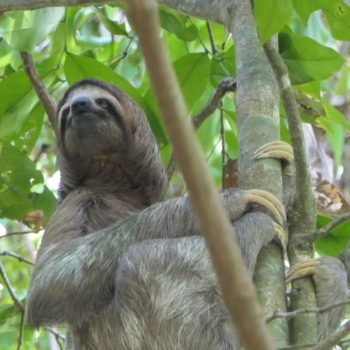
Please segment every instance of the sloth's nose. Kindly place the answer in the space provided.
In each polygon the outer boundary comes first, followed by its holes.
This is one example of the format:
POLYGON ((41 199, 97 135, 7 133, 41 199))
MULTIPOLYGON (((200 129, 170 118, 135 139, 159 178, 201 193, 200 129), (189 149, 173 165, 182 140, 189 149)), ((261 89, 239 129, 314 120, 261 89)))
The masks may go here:
POLYGON ((72 109, 73 113, 80 113, 84 112, 91 111, 92 107, 92 104, 90 100, 86 97, 79 97, 75 99, 72 104, 72 109))

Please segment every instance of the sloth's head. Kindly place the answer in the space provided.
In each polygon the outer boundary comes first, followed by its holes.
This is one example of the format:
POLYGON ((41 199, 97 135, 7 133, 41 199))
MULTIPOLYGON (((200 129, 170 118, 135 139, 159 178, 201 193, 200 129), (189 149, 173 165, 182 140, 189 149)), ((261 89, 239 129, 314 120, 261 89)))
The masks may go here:
POLYGON ((108 155, 123 152, 137 125, 134 125, 135 121, 134 114, 140 114, 139 108, 131 101, 129 97, 116 88, 108 84, 95 80, 83 80, 77 83, 68 89, 58 106, 58 126, 60 134, 62 148, 68 158, 80 161, 85 161, 92 157, 108 155))
POLYGON ((64 187, 73 188, 88 181, 105 181, 108 176, 112 178, 127 190, 133 189, 148 192, 159 192, 156 187, 164 187, 165 182, 165 174, 160 158, 157 144, 144 113, 136 103, 126 94, 111 84, 92 79, 87 79, 77 82, 68 89, 58 105, 57 112, 57 121, 59 133, 58 143, 61 155, 61 166, 62 180, 64 187), (100 174, 104 175, 105 179, 101 180, 100 174))

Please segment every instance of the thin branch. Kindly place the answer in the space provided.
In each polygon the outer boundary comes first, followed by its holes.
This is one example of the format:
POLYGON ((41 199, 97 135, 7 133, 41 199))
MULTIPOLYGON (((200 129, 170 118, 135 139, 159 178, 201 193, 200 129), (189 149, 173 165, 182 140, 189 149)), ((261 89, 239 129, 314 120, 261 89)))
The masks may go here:
MULTIPOLYGON (((302 128, 301 120, 295 96, 288 73, 288 69, 278 52, 277 45, 276 46, 271 38, 264 46, 265 52, 270 62, 278 82, 281 96, 286 113, 292 144, 295 162, 295 183, 294 194, 293 202, 288 214, 289 232, 288 257, 292 266, 301 259, 313 258, 314 254, 313 241, 314 243, 314 233, 316 229, 316 211, 314 195, 311 185, 311 181, 302 128)), ((316 342, 317 338, 316 328, 317 320, 311 313, 307 315, 301 315, 293 320, 293 325, 292 342, 298 344, 303 344, 316 342)), ((291 299, 292 309, 298 309, 306 307, 314 307, 316 304, 316 297, 314 287, 309 277, 292 282, 292 288, 298 288, 298 293, 294 293, 291 299)))
POLYGON ((189 193, 191 204, 206 242, 213 265, 217 275, 223 298, 232 319, 236 325, 246 349, 270 350, 274 348, 271 338, 266 329, 256 297, 254 287, 247 273, 236 241, 232 240, 232 228, 219 197, 199 145, 195 137, 194 130, 188 117, 188 112, 167 54, 161 40, 159 26, 158 9, 154 1, 130 0, 126 2, 128 14, 138 35, 154 90, 164 119, 164 123, 173 146, 175 156, 184 177, 189 193))
POLYGON ((226 78, 221 81, 218 86, 211 98, 205 107, 196 115, 192 119, 195 129, 198 129, 203 123, 219 106, 222 99, 227 92, 235 92, 236 90, 237 83, 235 78, 229 77, 231 78, 226 78))
POLYGON ((43 327, 45 330, 53 334, 55 337, 58 343, 59 343, 58 339, 59 340, 65 341, 65 337, 55 330, 49 327, 43 327))
POLYGON ((14 303, 18 309, 22 312, 26 311, 23 305, 19 299, 17 297, 12 287, 6 274, 3 266, 1 262, 0 263, 0 274, 2 277, 6 287, 14 303))
MULTIPOLYGON (((211 98, 204 108, 196 115, 192 119, 193 125, 196 130, 200 127, 209 116, 219 107, 223 97, 224 97, 227 92, 235 92, 237 84, 236 79, 232 77, 230 77, 222 80, 219 84, 211 98)), ((168 180, 170 181, 172 177, 175 170, 176 166, 175 160, 173 154, 171 154, 167 167, 168 180)))
POLYGON ((341 326, 337 329, 337 330, 327 337, 317 345, 311 349, 309 350, 328 350, 332 349, 332 347, 338 344, 341 340, 343 338, 350 333, 350 321, 348 321, 341 326))
POLYGON ((316 232, 316 239, 322 238, 323 237, 327 235, 336 227, 340 225, 350 219, 350 213, 347 213, 340 216, 334 220, 317 231, 316 232))
POLYGON ((30 265, 34 265, 34 262, 31 261, 15 253, 5 250, 4 251, 0 251, 0 256, 9 256, 17 259, 18 261, 26 263, 30 265))
POLYGON ((36 234, 42 230, 43 229, 32 229, 34 230, 23 231, 11 232, 7 233, 4 235, 0 236, 0 240, 2 238, 9 237, 17 235, 23 235, 35 233, 36 234))
POLYGON ((312 347, 316 345, 317 344, 299 344, 301 345, 295 344, 297 345, 290 345, 283 347, 278 348, 277 350, 296 350, 303 349, 307 348, 305 349, 310 349, 310 347, 312 347))
POLYGON ((283 318, 288 320, 297 316, 298 315, 308 313, 321 313, 340 306, 349 305, 350 301, 344 301, 346 302, 341 302, 325 306, 320 308, 318 307, 312 307, 295 310, 288 312, 276 312, 269 316, 265 318, 265 319, 267 323, 275 319, 279 318, 283 318))
POLYGON ((51 125, 56 135, 57 135, 56 109, 56 105, 53 100, 51 96, 48 92, 41 79, 35 67, 34 63, 30 54, 26 52, 21 52, 21 57, 23 61, 24 65, 25 71, 31 82, 35 90, 37 95, 43 106, 45 110, 51 125))
POLYGON ((17 350, 20 350, 23 342, 24 323, 25 314, 23 311, 21 314, 20 329, 19 333, 17 346, 17 350))
POLYGON ((217 52, 215 45, 213 36, 210 24, 207 20, 206 23, 206 25, 209 38, 212 52, 212 53, 214 56, 217 52))
POLYGON ((296 194, 296 200, 298 205, 297 209, 303 220, 301 221, 309 221, 313 223, 315 222, 316 214, 314 208, 310 208, 310 204, 314 203, 314 197, 312 189, 307 157, 306 158, 305 144, 301 125, 301 121, 295 96, 289 77, 287 67, 270 39, 264 46, 265 52, 275 73, 280 89, 281 95, 286 112, 292 144, 296 166, 296 184, 295 188, 296 194))

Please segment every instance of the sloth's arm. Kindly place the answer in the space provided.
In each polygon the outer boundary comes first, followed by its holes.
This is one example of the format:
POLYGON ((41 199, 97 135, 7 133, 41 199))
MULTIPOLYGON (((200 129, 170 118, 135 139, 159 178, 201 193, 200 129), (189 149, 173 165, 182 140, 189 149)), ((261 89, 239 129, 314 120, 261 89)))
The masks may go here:
MULTIPOLYGON (((110 303, 113 293, 114 278, 120 258, 125 254, 130 246, 136 243, 151 239, 164 239, 191 236, 200 234, 187 197, 156 204, 105 229, 82 237, 71 239, 64 238, 70 236, 69 232, 63 232, 55 225, 49 226, 47 233, 54 243, 50 243, 50 239, 44 240, 34 271, 28 295, 27 305, 28 319, 33 327, 77 320, 83 320, 110 303)), ((247 212, 253 203, 259 204, 269 211, 275 222, 282 224, 285 218, 284 208, 276 198, 267 192, 259 190, 229 190, 222 193, 222 197, 224 205, 232 222, 234 222, 247 212)), ((285 246, 286 238, 283 230, 277 229, 276 233, 285 246)), ((58 207, 53 219, 60 215, 58 207)), ((267 237, 263 237, 258 241, 265 242, 267 237)), ((265 216, 271 222, 273 227, 272 218, 265 216)))

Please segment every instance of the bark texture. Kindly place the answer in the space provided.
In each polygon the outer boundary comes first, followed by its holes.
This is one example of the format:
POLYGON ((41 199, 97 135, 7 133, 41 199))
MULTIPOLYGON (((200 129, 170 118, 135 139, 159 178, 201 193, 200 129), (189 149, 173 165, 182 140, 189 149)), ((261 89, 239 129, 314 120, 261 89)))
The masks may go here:
MULTIPOLYGON (((254 161, 253 156, 254 151, 262 145, 279 139, 279 94, 276 80, 259 41, 250 1, 244 0, 236 2, 232 27, 231 29, 234 37, 236 52, 237 82, 237 101, 239 140, 239 184, 241 188, 260 188, 270 191, 280 198, 282 197, 282 182, 280 162, 272 159, 254 161)), ((286 310, 286 299, 284 277, 284 264, 282 250, 273 244, 263 249, 259 257, 256 272, 256 287, 266 314, 286 310)), ((276 320, 269 325, 277 346, 283 346, 288 344, 288 329, 286 320, 276 320)))

